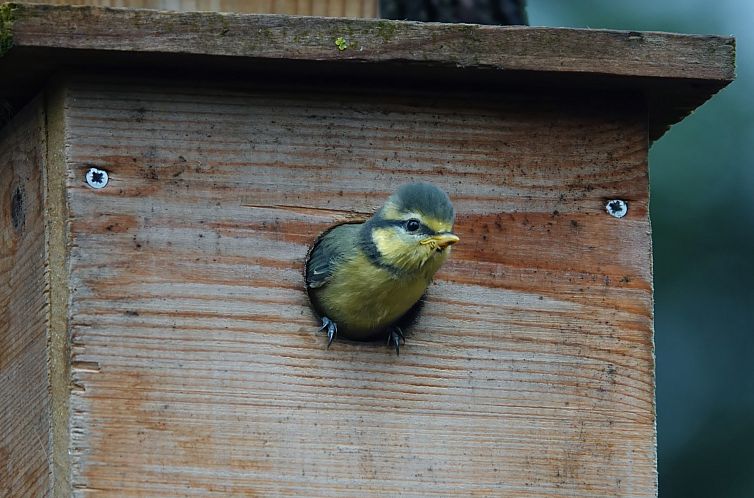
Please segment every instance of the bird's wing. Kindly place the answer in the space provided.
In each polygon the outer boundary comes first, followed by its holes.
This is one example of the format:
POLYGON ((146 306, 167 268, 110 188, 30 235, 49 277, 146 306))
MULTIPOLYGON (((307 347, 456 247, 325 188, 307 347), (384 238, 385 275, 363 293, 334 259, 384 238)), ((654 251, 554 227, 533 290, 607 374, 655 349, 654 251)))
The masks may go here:
POLYGON ((313 246, 308 255, 306 267, 306 283, 309 288, 316 288, 325 285, 330 279, 338 262, 353 254, 357 247, 358 235, 362 223, 346 223, 334 227, 320 236, 313 246))

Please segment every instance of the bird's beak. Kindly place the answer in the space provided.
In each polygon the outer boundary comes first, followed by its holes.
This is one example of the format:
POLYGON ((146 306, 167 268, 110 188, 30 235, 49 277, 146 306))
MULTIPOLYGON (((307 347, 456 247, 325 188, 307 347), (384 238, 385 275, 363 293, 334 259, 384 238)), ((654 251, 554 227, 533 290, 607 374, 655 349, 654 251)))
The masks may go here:
POLYGON ((422 245, 430 244, 440 249, 443 249, 459 241, 459 237, 454 234, 450 233, 443 233, 429 237, 421 242, 422 245))

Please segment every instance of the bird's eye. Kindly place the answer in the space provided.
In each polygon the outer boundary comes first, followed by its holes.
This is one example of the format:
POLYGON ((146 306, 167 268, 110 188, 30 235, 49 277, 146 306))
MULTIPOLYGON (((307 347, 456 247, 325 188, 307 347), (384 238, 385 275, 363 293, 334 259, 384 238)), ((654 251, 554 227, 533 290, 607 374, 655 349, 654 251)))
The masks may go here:
POLYGON ((419 229, 421 225, 420 221, 415 219, 409 219, 406 223, 406 230, 410 232, 413 232, 419 229))

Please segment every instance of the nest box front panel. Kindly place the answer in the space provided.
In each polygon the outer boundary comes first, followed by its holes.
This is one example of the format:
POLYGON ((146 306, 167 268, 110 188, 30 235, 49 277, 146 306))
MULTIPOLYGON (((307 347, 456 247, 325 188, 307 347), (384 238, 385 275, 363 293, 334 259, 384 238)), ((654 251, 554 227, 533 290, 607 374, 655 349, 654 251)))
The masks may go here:
POLYGON ((263 495, 537 495, 654 495, 655 458, 650 231, 648 208, 646 112, 642 101, 603 95, 530 92, 492 95, 293 88, 246 88, 228 85, 188 85, 168 81, 77 78, 67 88, 66 107, 72 336, 71 449, 74 488, 126 493, 259 493, 263 495), (456 231, 461 240, 429 290, 424 311, 398 356, 382 344, 336 341, 328 351, 308 302, 301 274, 307 249, 321 231, 337 222, 368 217, 401 183, 431 181, 449 194, 457 210, 456 231), (92 167, 107 173, 107 185, 93 189, 86 181, 92 167), (621 219, 606 213, 607 201, 627 201, 628 211, 621 219))

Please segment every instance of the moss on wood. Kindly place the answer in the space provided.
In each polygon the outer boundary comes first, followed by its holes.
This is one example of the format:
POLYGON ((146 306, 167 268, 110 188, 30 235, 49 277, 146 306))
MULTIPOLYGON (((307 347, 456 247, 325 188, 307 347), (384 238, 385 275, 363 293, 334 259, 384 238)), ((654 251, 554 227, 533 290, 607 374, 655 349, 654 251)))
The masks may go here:
POLYGON ((0 4, 0 57, 4 55, 13 45, 13 31, 12 29, 15 18, 22 8, 19 4, 12 3, 0 4))

